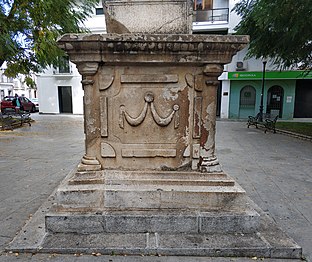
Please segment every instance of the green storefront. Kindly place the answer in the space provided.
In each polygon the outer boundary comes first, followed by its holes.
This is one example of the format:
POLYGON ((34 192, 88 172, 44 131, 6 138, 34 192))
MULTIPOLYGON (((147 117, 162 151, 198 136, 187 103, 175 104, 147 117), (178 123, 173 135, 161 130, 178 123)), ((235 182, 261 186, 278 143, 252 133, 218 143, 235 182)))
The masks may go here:
MULTIPOLYGON (((310 100, 302 102, 300 101, 296 101, 296 95, 304 98, 312 96, 312 72, 300 71, 266 71, 265 76, 263 98, 263 111, 267 113, 278 114, 281 119, 292 119, 296 116, 295 112, 305 110, 308 116, 312 113, 312 106, 310 110, 310 100), (304 89, 298 87, 299 84, 308 87, 304 89), (302 90, 297 95, 296 89, 302 90), (305 105, 304 109, 300 108, 305 105), (303 91, 306 94, 301 94, 303 91)), ((230 80, 229 118, 236 119, 241 119, 248 118, 249 115, 255 116, 259 111, 262 87, 262 80, 263 76, 262 72, 228 72, 228 80, 230 80)))

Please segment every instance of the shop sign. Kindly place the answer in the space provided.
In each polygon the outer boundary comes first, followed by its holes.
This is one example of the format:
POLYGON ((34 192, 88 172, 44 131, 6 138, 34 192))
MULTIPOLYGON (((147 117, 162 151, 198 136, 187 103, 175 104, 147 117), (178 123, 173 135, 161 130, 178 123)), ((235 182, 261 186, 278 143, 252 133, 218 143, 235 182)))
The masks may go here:
MULTIPOLYGON (((267 71, 265 74, 265 79, 312 79, 312 72, 302 71, 267 71)), ((228 72, 228 79, 231 80, 261 80, 262 78, 262 72, 228 72)))

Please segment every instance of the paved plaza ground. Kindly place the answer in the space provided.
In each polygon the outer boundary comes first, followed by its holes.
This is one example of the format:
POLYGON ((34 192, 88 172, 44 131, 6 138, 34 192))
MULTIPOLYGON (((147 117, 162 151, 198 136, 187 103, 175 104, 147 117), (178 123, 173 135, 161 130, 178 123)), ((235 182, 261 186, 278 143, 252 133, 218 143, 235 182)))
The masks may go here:
MULTIPOLYGON (((157 262, 216 261, 253 261, 257 258, 206 258, 174 257, 144 257, 84 256, 45 254, 6 254, 4 249, 26 222, 32 216, 68 173, 76 166, 83 154, 84 147, 83 121, 82 116, 61 115, 44 115, 34 114, 35 123, 30 127, 26 126, 17 130, 0 132, 0 261, 101 261, 108 262, 141 261, 157 262)), ((253 128, 247 129, 244 122, 217 121, 217 154, 225 172, 237 180, 254 202, 275 220, 277 224, 303 248, 303 253, 308 261, 312 261, 312 142, 298 139, 283 135, 270 133, 264 134, 263 130, 253 128)), ((263 261, 283 261, 266 259, 263 261)))

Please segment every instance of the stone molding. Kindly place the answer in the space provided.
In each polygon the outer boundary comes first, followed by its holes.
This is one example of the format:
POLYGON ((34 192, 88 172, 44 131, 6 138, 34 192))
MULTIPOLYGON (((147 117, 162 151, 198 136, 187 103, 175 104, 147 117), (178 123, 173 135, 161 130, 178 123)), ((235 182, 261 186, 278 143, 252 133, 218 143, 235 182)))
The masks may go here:
POLYGON ((79 64, 81 62, 120 62, 119 56, 122 55, 123 61, 128 63, 135 62, 152 63, 163 62, 195 63, 206 64, 212 63, 215 64, 225 64, 230 62, 234 54, 245 47, 249 40, 249 36, 213 35, 187 35, 135 34, 99 34, 95 35, 87 34, 67 34, 58 40, 59 47, 66 51, 69 55, 72 61, 79 64))
MULTIPOLYGON (((80 74, 84 76, 92 76, 96 74, 99 67, 99 63, 95 62, 83 62, 85 63, 81 63, 77 64, 77 68, 80 74)), ((89 84, 93 85, 93 82, 91 83, 87 83, 87 81, 91 81, 93 80, 85 80, 85 78, 82 82, 83 85, 84 83, 88 85, 89 84)))

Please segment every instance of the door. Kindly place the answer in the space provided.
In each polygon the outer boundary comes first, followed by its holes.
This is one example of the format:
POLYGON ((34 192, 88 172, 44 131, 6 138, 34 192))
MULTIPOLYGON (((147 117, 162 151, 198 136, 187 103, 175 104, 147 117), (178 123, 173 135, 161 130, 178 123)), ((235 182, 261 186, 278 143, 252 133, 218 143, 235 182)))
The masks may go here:
POLYGON ((59 105, 59 112, 62 113, 73 113, 72 108, 72 90, 71 86, 60 86, 58 87, 59 105))
POLYGON ((276 85, 269 88, 268 92, 267 103, 267 108, 266 113, 268 113, 272 115, 277 115, 281 118, 282 117, 283 103, 283 98, 284 92, 282 87, 276 85))
POLYGON ((296 88, 295 101, 294 117, 297 118, 311 118, 312 116, 312 102, 311 104, 312 98, 312 80, 310 79, 305 79, 303 80, 297 80, 296 88))
POLYGON ((254 116, 255 114, 255 109, 256 95, 256 91, 254 87, 249 85, 247 85, 241 89, 240 95, 239 114, 239 118, 248 118, 248 116, 254 116))

